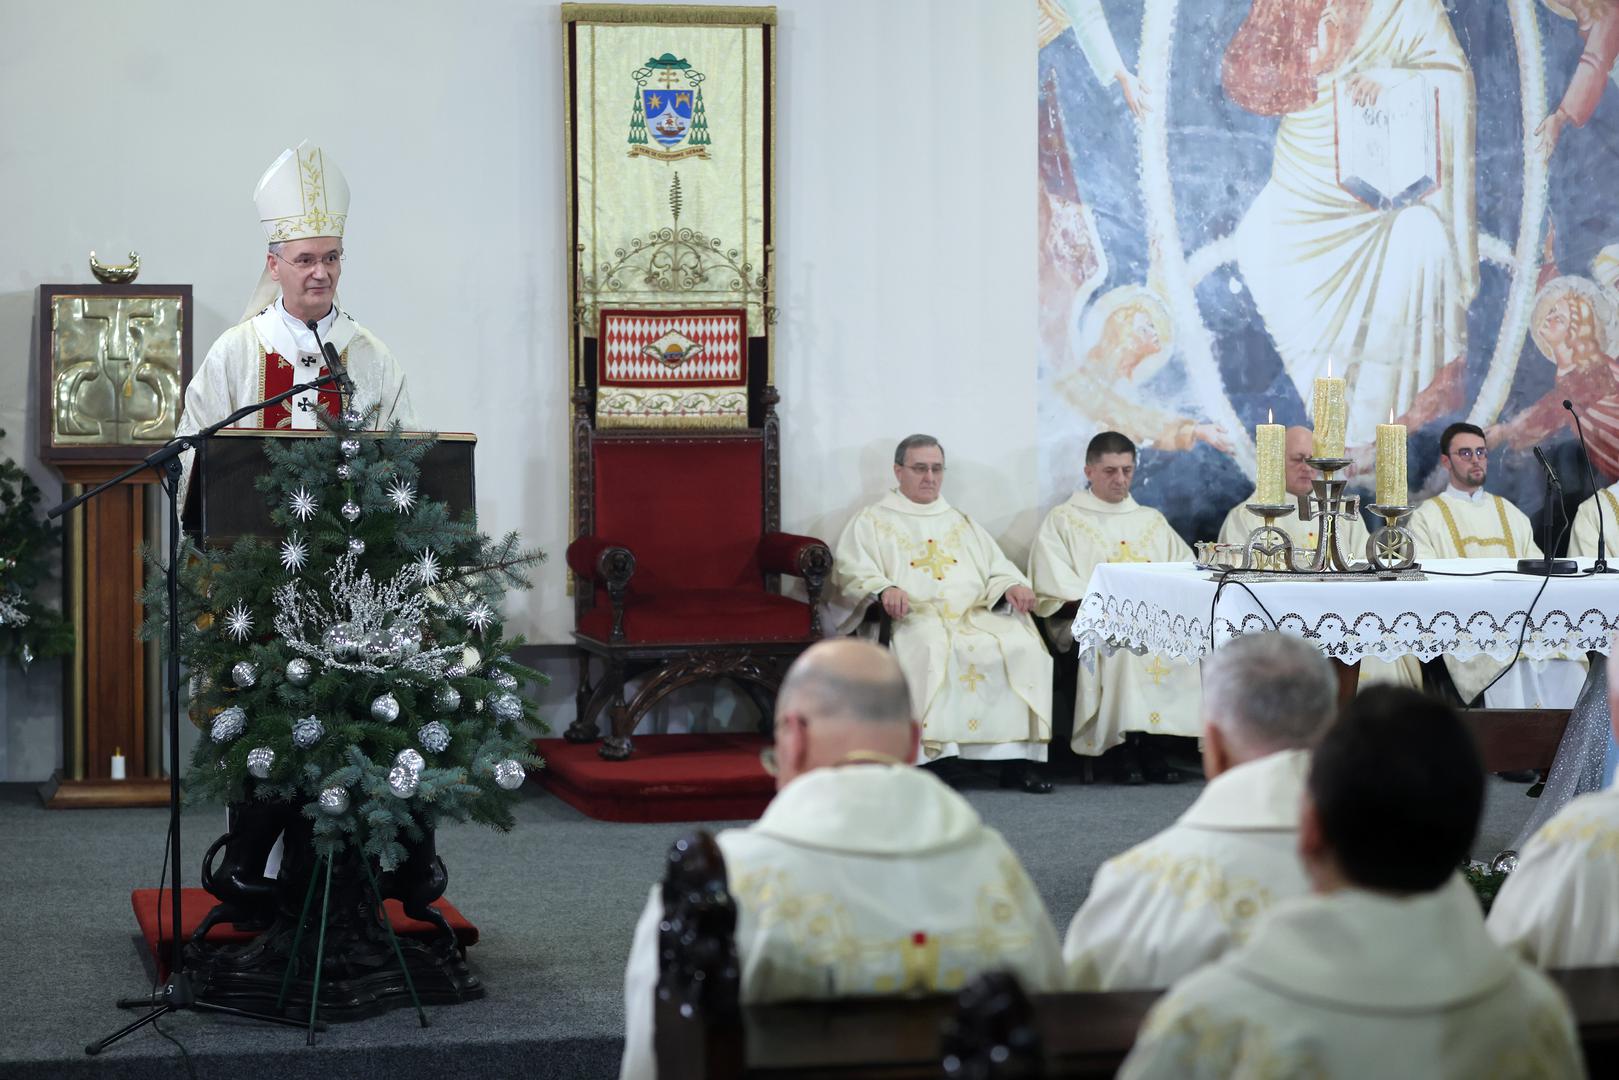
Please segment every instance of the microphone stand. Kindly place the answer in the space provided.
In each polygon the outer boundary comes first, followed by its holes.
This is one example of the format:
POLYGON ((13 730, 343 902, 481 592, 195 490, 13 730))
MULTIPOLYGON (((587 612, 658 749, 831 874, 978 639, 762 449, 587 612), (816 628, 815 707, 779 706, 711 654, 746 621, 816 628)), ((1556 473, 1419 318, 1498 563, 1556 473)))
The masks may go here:
POLYGON ((165 571, 168 625, 167 657, 170 794, 168 836, 172 933, 168 981, 158 993, 147 997, 118 1000, 118 1008, 154 1007, 151 1012, 112 1034, 86 1046, 85 1053, 92 1056, 158 1018, 183 1009, 212 1012, 298 1028, 307 1027, 304 1021, 219 1004, 199 998, 183 962, 181 884, 181 850, 179 729, 179 588, 178 567, 181 528, 178 489, 182 468, 179 456, 188 449, 202 447, 215 433, 241 419, 305 391, 339 381, 335 373, 297 386, 266 400, 239 408, 226 418, 191 435, 178 436, 119 475, 49 510, 47 517, 54 520, 146 468, 160 471, 162 488, 169 504, 168 562, 165 571))
POLYGON ((1534 450, 1535 455, 1542 465, 1546 474, 1546 491, 1543 507, 1543 534, 1548 552, 1543 559, 1518 559, 1517 568, 1518 573, 1541 575, 1548 577, 1556 575, 1571 575, 1577 573, 1577 564, 1573 559, 1555 559, 1549 552, 1556 544, 1552 533, 1554 497, 1561 501, 1561 484, 1554 470, 1538 445, 1534 450))
POLYGON ((346 410, 353 399, 355 391, 351 380, 335 346, 321 340, 318 329, 318 320, 311 319, 304 323, 314 336, 318 349, 326 363, 328 371, 337 381, 340 405, 339 414, 346 410))
POLYGON ((1609 569, 1605 556, 1605 516, 1599 497, 1600 493, 1579 416, 1570 399, 1564 399, 1561 406, 1569 411, 1574 420, 1593 493, 1594 507, 1597 518, 1598 537, 1595 561, 1591 569, 1592 573, 1601 573, 1616 572, 1609 569))

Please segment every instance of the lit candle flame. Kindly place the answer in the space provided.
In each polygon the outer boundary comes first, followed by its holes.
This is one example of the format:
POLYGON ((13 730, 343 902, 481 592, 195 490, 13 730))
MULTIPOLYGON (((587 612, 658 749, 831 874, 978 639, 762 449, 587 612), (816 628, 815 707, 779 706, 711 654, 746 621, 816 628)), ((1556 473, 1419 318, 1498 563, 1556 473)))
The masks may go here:
POLYGON ((1393 425, 1395 421, 1394 410, 1391 405, 1389 412, 1389 419, 1388 424, 1393 425))
POLYGON ((1332 358, 1329 354, 1327 365, 1327 373, 1326 377, 1331 378, 1333 374, 1332 363, 1332 358))
POLYGON ((1267 409, 1267 424, 1273 423, 1273 409, 1269 407, 1267 409))

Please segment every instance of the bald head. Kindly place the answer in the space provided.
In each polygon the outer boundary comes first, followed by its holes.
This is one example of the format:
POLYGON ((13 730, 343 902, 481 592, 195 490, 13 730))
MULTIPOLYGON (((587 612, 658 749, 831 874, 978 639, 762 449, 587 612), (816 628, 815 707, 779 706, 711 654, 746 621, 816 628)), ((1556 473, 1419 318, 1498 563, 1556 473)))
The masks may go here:
POLYGON ((1285 477, 1286 489, 1290 495, 1296 497, 1308 494, 1312 489, 1314 471, 1308 464, 1308 460, 1313 454, 1313 433, 1309 427, 1295 425, 1287 428, 1284 435, 1285 477))
POLYGON ((901 669, 889 651, 866 641, 844 638, 819 642, 805 651, 791 666, 777 695, 776 716, 795 711, 816 718, 855 720, 876 724, 906 724, 913 718, 909 691, 901 669))
POLYGON ((909 762, 916 757, 920 728, 913 719, 910 694, 902 671, 890 652, 869 642, 845 638, 819 642, 808 649, 792 664, 777 694, 775 724, 778 787, 813 769, 865 761, 909 762))

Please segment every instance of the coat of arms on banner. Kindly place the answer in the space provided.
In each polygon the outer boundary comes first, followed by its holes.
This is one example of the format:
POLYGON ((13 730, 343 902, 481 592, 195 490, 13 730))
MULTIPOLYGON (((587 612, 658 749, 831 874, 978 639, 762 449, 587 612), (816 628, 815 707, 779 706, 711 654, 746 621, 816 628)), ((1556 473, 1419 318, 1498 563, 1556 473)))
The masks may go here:
POLYGON ((637 89, 634 99, 629 129, 630 156, 645 156, 667 161, 690 157, 708 158, 711 138, 701 89, 705 76, 693 68, 689 62, 665 52, 661 57, 653 58, 632 73, 637 89))
POLYGON ((747 335, 744 309, 670 310, 661 311, 608 309, 601 312, 597 367, 597 423, 603 427, 657 427, 736 428, 747 426, 747 335))

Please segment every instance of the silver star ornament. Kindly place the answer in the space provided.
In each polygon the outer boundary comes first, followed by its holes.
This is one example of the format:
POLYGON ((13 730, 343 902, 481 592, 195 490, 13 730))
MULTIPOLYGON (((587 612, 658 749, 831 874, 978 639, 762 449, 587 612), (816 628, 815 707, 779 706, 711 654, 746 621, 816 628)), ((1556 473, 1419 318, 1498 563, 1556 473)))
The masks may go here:
POLYGON ((395 479, 389 486, 386 492, 387 497, 395 510, 401 513, 408 514, 414 509, 417 497, 413 486, 407 481, 400 479, 395 479))

